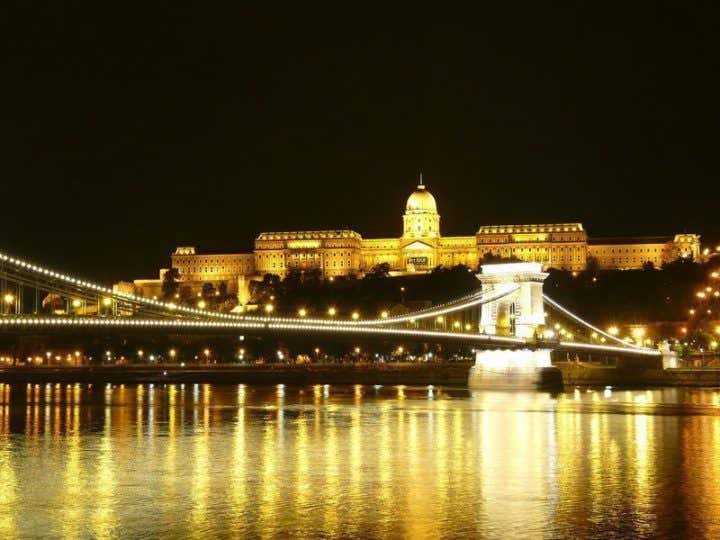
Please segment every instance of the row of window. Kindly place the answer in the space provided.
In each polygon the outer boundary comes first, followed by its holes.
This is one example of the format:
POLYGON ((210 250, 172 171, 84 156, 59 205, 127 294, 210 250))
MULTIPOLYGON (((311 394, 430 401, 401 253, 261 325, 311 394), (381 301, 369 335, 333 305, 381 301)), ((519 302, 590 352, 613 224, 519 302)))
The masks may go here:
POLYGON ((209 273, 244 273, 252 269, 253 265, 247 264, 249 265, 240 265, 213 267, 203 267, 199 266, 183 267, 179 267, 179 272, 182 274, 209 273))
MULTIPOLYGON (((657 253, 659 248, 646 248, 644 252, 642 248, 618 248, 617 253, 657 253)), ((616 249, 611 247, 610 253, 616 253, 616 249)), ((602 254, 602 250, 598 250, 597 254, 602 254)))

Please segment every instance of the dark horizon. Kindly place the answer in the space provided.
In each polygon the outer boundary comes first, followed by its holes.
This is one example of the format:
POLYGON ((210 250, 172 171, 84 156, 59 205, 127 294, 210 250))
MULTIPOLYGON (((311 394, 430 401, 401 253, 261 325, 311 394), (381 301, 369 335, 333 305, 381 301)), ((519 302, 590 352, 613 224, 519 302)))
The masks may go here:
POLYGON ((0 220, 3 250, 100 281, 154 277, 177 245, 194 245, 204 251, 249 251, 259 231, 350 228, 367 237, 399 236, 405 201, 421 172, 438 202, 443 235, 471 235, 482 225, 580 221, 591 237, 668 235, 685 231, 699 233, 705 241, 719 241, 716 135, 720 117, 715 6, 654 3, 627 5, 617 11, 578 5, 554 12, 540 6, 505 11, 497 7, 446 18, 437 13, 347 12, 347 6, 319 13, 238 9, 228 12, 202 13, 176 6, 164 11, 114 12, 104 6, 46 6, 41 10, 18 6, 5 80, 10 92, 0 220))

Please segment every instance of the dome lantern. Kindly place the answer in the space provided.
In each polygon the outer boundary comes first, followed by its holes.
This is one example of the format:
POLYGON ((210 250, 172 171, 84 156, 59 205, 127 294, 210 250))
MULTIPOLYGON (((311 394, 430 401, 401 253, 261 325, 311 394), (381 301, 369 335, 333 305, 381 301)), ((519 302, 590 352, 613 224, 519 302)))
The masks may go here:
POLYGON ((423 181, 421 173, 418 186, 410 195, 407 200, 405 214, 403 218, 404 223, 403 232, 403 236, 415 238, 422 237, 439 237, 439 223, 440 217, 437 211, 437 206, 435 198, 427 189, 423 181))

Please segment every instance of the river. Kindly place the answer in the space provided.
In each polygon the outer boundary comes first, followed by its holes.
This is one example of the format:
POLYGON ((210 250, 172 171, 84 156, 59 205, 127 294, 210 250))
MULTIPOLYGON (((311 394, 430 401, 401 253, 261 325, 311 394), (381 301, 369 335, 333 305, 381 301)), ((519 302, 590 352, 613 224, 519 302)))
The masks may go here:
POLYGON ((555 395, 536 392, 477 392, 459 388, 383 386, 107 385, 52 385, 0 385, 0 538, 128 538, 229 537, 257 538, 320 537, 371 538, 509 538, 720 537, 720 391, 692 389, 632 390, 578 389, 555 395))

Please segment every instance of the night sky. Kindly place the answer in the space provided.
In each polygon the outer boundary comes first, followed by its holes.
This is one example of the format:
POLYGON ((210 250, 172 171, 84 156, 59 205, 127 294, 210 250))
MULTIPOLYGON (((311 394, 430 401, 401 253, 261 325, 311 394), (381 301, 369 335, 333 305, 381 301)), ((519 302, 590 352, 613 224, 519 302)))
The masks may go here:
POLYGON ((124 4, 19 2, 6 19, 3 71, 3 154, 0 187, 0 249, 98 280, 154 277, 176 245, 195 245, 202 250, 248 251, 259 231, 350 227, 366 237, 399 236, 405 201, 421 170, 439 205, 443 235, 470 235, 482 224, 582 221, 593 236, 697 232, 707 239, 720 239, 718 167, 720 9, 689 1, 577 5, 508 3, 507 10, 444 11, 440 2, 428 13, 411 4, 397 11, 364 3, 336 3, 335 9, 311 10, 305 2, 293 12, 274 2, 263 11, 240 6, 229 12, 201 2, 184 9, 174 3, 132 11, 124 4))

